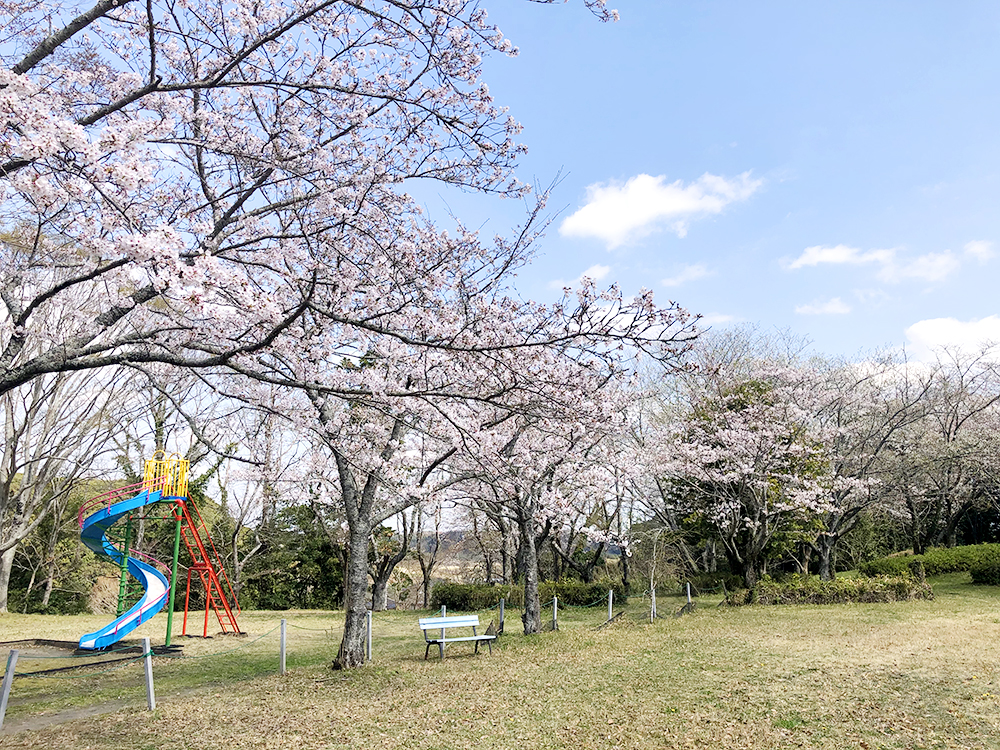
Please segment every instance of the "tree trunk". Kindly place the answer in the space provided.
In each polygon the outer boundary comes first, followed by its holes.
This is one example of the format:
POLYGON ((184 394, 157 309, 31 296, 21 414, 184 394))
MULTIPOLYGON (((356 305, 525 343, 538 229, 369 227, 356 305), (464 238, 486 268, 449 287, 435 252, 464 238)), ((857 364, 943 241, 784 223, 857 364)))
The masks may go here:
POLYGON ((816 547, 819 557, 819 576, 822 581, 834 581, 836 576, 835 567, 835 554, 838 537, 827 534, 823 534, 818 538, 816 547))
POLYGON ((371 529, 363 523, 357 523, 350 529, 345 576, 345 626, 342 642, 337 656, 333 663, 334 668, 339 669, 361 666, 365 661, 366 635, 366 624, 368 604, 368 548, 371 529))
POLYGON ((741 557, 730 549, 730 544, 725 545, 726 556, 729 562, 731 571, 743 578, 745 587, 751 590, 760 579, 762 575, 764 566, 764 561, 762 557, 741 557))
POLYGON ((523 561, 524 567, 524 613, 522 617, 525 635, 539 633, 541 629, 541 612, 539 594, 538 563, 534 531, 530 512, 526 519, 519 522, 521 534, 520 557, 523 561))
MULTIPOLYGON (((428 609, 430 605, 431 590, 433 585, 432 572, 436 564, 436 549, 433 557, 425 558, 422 555, 418 560, 421 569, 422 581, 423 608, 428 609)), ((489 577, 489 570, 487 573, 487 583, 492 583, 489 577)))
POLYGON ((4 614, 8 612, 8 605, 9 585, 13 562, 16 550, 16 546, 12 546, 0 556, 0 614, 4 614))
POLYGON ((30 595, 35 583, 37 572, 37 567, 33 567, 29 582, 25 591, 22 612, 23 614, 27 614, 30 595))
POLYGON ((702 567, 705 572, 709 573, 713 573, 717 572, 717 553, 716 540, 710 537, 705 544, 702 553, 702 567))
POLYGON ((551 552, 553 561, 553 580, 559 581, 563 578, 564 574, 562 560, 556 546, 556 542, 554 539, 550 541, 551 552))
POLYGON ((54 586, 55 565, 54 561, 50 566, 46 580, 41 604, 41 608, 44 609, 48 607, 50 599, 54 586))
POLYGON ((388 604, 388 576, 380 576, 373 582, 372 593, 372 611, 386 611, 388 604))
POLYGON ((423 602, 422 607, 427 610, 430 606, 430 598, 431 594, 432 580, 428 574, 425 574, 422 580, 423 602))

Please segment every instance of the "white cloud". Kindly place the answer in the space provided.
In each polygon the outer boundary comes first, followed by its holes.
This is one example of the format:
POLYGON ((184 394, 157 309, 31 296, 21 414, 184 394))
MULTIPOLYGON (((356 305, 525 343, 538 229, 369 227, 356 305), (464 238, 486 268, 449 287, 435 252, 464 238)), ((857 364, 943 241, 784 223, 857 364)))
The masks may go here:
POLYGON ((669 287, 674 287, 679 286, 687 282, 695 280, 711 275, 711 272, 702 264, 697 264, 684 266, 676 276, 668 278, 662 280, 662 285, 669 287))
POLYGON ((907 263, 898 264, 890 262, 884 266, 878 275, 880 279, 892 283, 897 283, 906 278, 913 278, 931 282, 941 281, 960 268, 961 263, 957 256, 947 249, 941 253, 931 253, 920 256, 907 263))
POLYGON ((995 257, 996 253, 993 249, 993 243, 986 241, 971 241, 964 246, 965 254, 971 256, 977 260, 982 264, 987 262, 995 257))
POLYGON ((587 277, 594 281, 598 281, 606 277, 610 270, 610 266, 596 264, 587 269, 581 274, 580 279, 587 277))
POLYGON ((851 308, 838 297, 834 297, 828 301, 798 306, 795 309, 796 314, 813 315, 846 314, 851 312, 851 308))
POLYGON ((878 249, 864 252, 859 249, 841 244, 833 247, 815 246, 807 247, 800 256, 789 264, 789 269, 795 269, 822 264, 848 264, 855 265, 871 263, 888 264, 892 262, 895 250, 891 249, 878 249))
POLYGON ((905 334, 911 345, 914 353, 920 358, 930 358, 934 349, 945 347, 953 347, 972 353, 978 353, 985 343, 1000 343, 1000 316, 992 315, 978 320, 960 321, 954 318, 939 318, 920 321, 906 329, 905 334))
POLYGON ((586 270, 575 280, 568 282, 561 279, 557 279, 549 282, 549 287, 553 289, 560 289, 568 287, 576 287, 585 276, 595 282, 599 281, 606 277, 611 270, 610 266, 597 264, 590 267, 586 270))
MULTIPOLYGON (((960 258, 950 250, 939 253, 929 253, 912 259, 900 258, 897 249, 876 249, 865 251, 845 245, 830 246, 811 246, 806 248, 800 256, 787 264, 789 269, 817 266, 823 264, 846 265, 858 265, 875 264, 879 266, 877 276, 880 280, 890 283, 899 283, 906 279, 916 279, 931 282, 942 281, 960 268, 961 262, 960 258)), ((982 253, 981 247, 970 251, 967 245, 967 253, 982 253)))
POLYGON ((752 180, 748 171, 732 179, 706 173, 697 180, 686 185, 680 180, 667 184, 665 175, 655 176, 640 174, 622 183, 615 181, 587 186, 587 203, 561 223, 559 230, 563 236, 600 238, 610 249, 652 233, 666 225, 680 237, 685 236, 689 221, 704 215, 718 214, 730 203, 746 200, 763 184, 763 180, 752 180))

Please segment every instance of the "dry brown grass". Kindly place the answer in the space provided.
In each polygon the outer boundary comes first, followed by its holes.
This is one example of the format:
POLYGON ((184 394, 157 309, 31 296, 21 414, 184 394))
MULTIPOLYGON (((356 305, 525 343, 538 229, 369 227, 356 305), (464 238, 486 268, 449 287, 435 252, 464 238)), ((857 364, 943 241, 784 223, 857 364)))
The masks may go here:
MULTIPOLYGON (((156 660, 159 708, 152 714, 142 709, 141 669, 113 684, 119 698, 134 704, 109 714, 0 737, 3 748, 262 748, 418 747, 423 748, 753 748, 998 748, 1000 738, 1000 592, 967 586, 952 579, 937 583, 938 600, 884 605, 716 608, 706 601, 690 616, 644 623, 642 602, 631 604, 628 619, 596 632, 602 610, 574 610, 561 616, 562 630, 528 639, 516 634, 514 616, 494 655, 471 656, 471 645, 452 645, 445 661, 425 661, 414 612, 376 614, 376 663, 348 674, 332 673, 325 664, 335 651, 339 632, 337 615, 287 613, 290 623, 318 630, 289 629, 291 672, 283 678, 274 674, 276 633, 228 655, 181 661, 156 660)), ((57 710, 53 692, 76 688, 17 678, 14 696, 37 696, 34 708, 22 702, 8 715, 16 721, 40 709, 57 710)), ((58 629, 47 619, 73 627, 77 618, 3 619, 4 631, 43 621, 48 632, 58 629)), ((260 636, 277 622, 278 613, 259 613, 245 619, 247 629, 260 636)), ((185 652, 208 654, 236 643, 191 641, 185 652)))

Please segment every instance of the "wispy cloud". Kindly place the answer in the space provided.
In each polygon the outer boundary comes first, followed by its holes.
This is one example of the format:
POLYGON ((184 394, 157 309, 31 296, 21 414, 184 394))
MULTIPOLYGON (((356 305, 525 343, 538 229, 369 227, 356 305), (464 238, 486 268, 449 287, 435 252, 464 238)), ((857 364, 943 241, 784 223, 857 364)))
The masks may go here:
POLYGON ((972 353, 978 353, 985 344, 1000 343, 1000 316, 992 315, 984 318, 962 321, 952 318, 941 318, 922 320, 908 327, 905 333, 915 355, 921 358, 930 358, 934 350, 944 347, 953 347, 972 353))
POLYGON ((581 280, 586 277, 595 282, 599 281, 606 277, 611 270, 610 266, 597 264, 590 267, 581 274, 575 280, 568 282, 562 279, 556 279, 550 282, 548 286, 553 289, 558 289, 577 286, 581 280))
MULTIPOLYGON (((877 278, 888 283, 899 283, 907 279, 914 279, 930 282, 942 281, 960 268, 962 259, 950 250, 937 253, 929 253, 912 258, 901 256, 897 248, 864 250, 845 245, 807 247, 799 257, 787 263, 787 267, 792 270, 821 265, 874 265, 878 267, 877 278)), ((966 245, 966 253, 981 258, 990 252, 989 243, 969 243, 976 246, 971 250, 966 245)))
POLYGON ((851 308, 838 297, 835 297, 825 302, 815 302, 811 304, 802 305, 795 308, 796 314, 809 315, 823 315, 846 314, 851 312, 851 308))
POLYGON ((559 231, 563 236, 580 237, 595 237, 604 241, 610 249, 648 235, 665 227, 682 237, 686 235, 689 221, 703 216, 717 214, 730 204, 748 199, 763 183, 762 179, 753 180, 749 171, 730 179, 708 173, 686 185, 680 180, 668 184, 665 176, 637 175, 622 183, 614 181, 587 186, 587 203, 562 222, 559 231))
POLYGON ((964 246, 965 254, 974 258, 980 263, 984 264, 996 256, 996 252, 993 248, 993 243, 986 241, 971 241, 964 246))
POLYGON ((905 279, 910 278, 931 282, 935 282, 943 280, 959 269, 961 263, 958 257, 949 250, 939 253, 929 253, 918 257, 907 262, 890 262, 883 267, 877 276, 882 280, 891 283, 897 283, 905 279))
POLYGON ((878 249, 865 252, 859 249, 840 244, 832 247, 818 246, 807 247, 800 256, 787 266, 791 269, 796 269, 824 264, 843 264, 858 265, 871 263, 886 264, 891 263, 895 252, 893 249, 878 249))
POLYGON ((696 280, 711 275, 711 273, 705 265, 701 264, 687 265, 682 268, 678 274, 672 277, 666 278, 661 281, 662 285, 669 287, 676 287, 688 282, 696 280))

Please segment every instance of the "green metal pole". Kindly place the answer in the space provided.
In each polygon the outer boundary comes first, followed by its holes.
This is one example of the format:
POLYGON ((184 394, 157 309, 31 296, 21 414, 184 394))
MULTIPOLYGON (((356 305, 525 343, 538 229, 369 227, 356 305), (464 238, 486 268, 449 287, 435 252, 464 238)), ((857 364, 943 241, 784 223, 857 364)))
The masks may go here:
POLYGON ((176 518, 174 544, 168 603, 167 624, 166 631, 165 646, 170 646, 171 642, 173 616, 174 612, 176 583, 180 543, 181 539, 181 517, 179 514, 176 518))
POLYGON ((120 567, 121 571, 120 576, 120 584, 116 617, 120 617, 123 614, 127 587, 127 578, 128 574, 127 567, 131 542, 132 530, 132 514, 128 513, 127 520, 123 552, 120 567))

